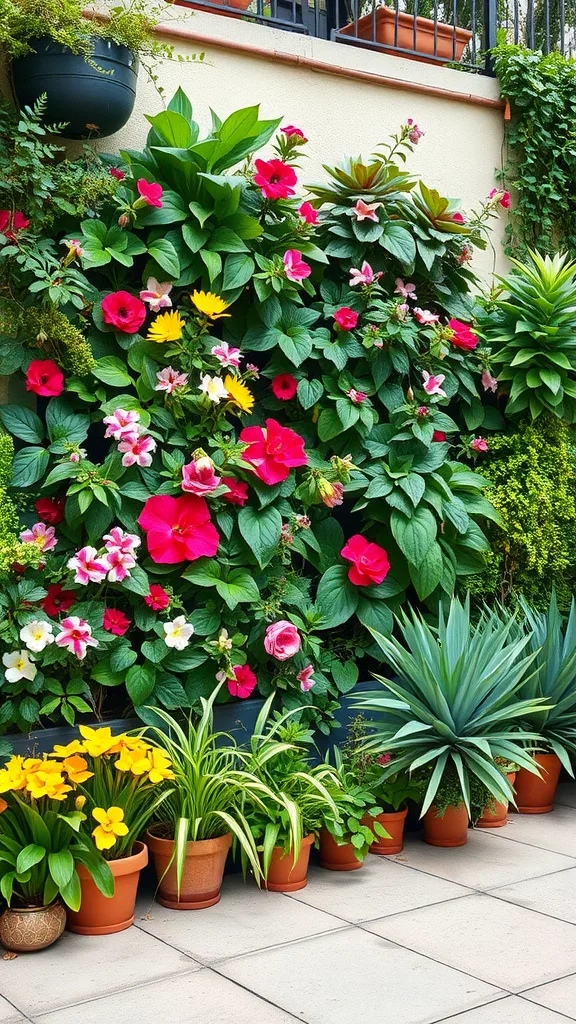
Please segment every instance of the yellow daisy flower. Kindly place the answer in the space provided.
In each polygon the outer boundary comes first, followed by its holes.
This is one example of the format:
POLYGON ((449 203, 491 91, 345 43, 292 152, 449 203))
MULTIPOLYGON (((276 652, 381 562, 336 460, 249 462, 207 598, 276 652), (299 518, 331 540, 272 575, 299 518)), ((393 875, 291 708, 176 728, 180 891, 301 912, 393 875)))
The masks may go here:
POLYGON ((210 319, 215 320, 224 317, 232 316, 224 311, 231 305, 220 297, 210 292, 196 291, 191 296, 191 300, 198 311, 210 319))
POLYGON ((238 406, 244 412, 250 413, 254 405, 254 397, 251 392, 245 384, 228 374, 224 381, 224 385, 228 393, 230 402, 238 406))
POLYGON ((158 315, 150 326, 148 331, 147 340, 152 342, 161 343, 176 341, 182 337, 182 331, 185 323, 177 311, 172 310, 158 315))
POLYGON ((94 819, 99 823, 92 833, 95 841, 96 847, 100 850, 110 849, 116 842, 118 837, 127 835, 128 831, 127 825, 123 822, 124 812, 122 808, 113 806, 106 809, 96 807, 92 812, 94 819))

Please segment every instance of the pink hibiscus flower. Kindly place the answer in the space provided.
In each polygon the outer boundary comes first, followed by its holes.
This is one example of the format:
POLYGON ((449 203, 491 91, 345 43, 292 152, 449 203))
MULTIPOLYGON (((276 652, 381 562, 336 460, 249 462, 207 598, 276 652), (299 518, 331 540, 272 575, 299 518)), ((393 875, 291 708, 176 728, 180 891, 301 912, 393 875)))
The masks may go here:
POLYGON ((210 520, 210 512, 204 499, 196 496, 188 495, 177 498, 161 495, 147 499, 138 521, 139 525, 145 531, 148 550, 152 560, 160 564, 172 564, 183 561, 192 561, 203 556, 212 557, 216 554, 219 542, 219 534, 210 520))
POLYGON ((228 679, 227 684, 228 690, 232 696, 238 697, 244 699, 249 697, 252 693, 257 685, 257 677, 251 668, 247 665, 238 665, 233 667, 234 680, 228 679))
POLYGON ((305 222, 310 225, 314 225, 318 223, 318 210, 315 209, 310 202, 303 202, 298 208, 298 212, 305 222))
POLYGON ((273 200, 284 199, 294 195, 294 186, 297 182, 297 177, 293 168, 278 159, 272 159, 268 161, 257 159, 255 163, 256 173, 254 177, 254 184, 258 186, 265 198, 273 200))
POLYGON ((308 460, 304 450, 304 440, 291 429, 283 427, 272 418, 266 420, 266 427, 252 426, 244 428, 239 435, 239 440, 248 446, 241 457, 252 466, 255 473, 263 482, 271 485, 281 482, 288 477, 290 469, 299 466, 306 465, 308 460))

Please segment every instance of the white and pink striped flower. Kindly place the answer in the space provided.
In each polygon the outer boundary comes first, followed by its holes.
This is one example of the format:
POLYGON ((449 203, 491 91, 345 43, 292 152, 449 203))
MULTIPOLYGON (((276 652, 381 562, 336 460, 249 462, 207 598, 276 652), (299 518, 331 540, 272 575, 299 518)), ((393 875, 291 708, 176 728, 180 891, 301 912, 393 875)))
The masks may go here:
POLYGON ((134 556, 130 553, 123 552, 116 547, 107 554, 106 558, 109 568, 107 580, 112 583, 116 582, 120 583, 130 576, 130 571, 137 564, 134 556))
POLYGON ((405 283, 403 279, 397 278, 395 282, 395 293, 407 299, 416 300, 416 286, 412 283, 405 283))
POLYGON ((148 435, 142 435, 142 436, 121 441, 118 445, 118 452, 123 453, 122 462, 122 466, 129 467, 136 465, 143 467, 149 467, 152 462, 152 453, 156 448, 156 441, 148 435))
POLYGON ((172 306, 172 302, 169 295, 173 285, 169 282, 165 282, 159 283, 156 278, 150 277, 147 281, 146 289, 141 291, 139 296, 142 301, 148 304, 152 312, 158 312, 163 308, 172 306))
POLYGON ((430 374, 425 370, 422 371, 423 383, 423 388, 428 395, 438 395, 442 397, 447 397, 446 392, 442 389, 442 385, 445 379, 445 375, 441 374, 435 376, 430 374))
POLYGON ((365 203, 363 200, 359 199, 353 208, 353 212, 358 222, 366 220, 371 220, 375 222, 379 221, 377 210, 384 205, 380 202, 369 204, 365 203))
POLYGON ((98 556, 97 549, 91 546, 85 546, 76 553, 67 563, 68 568, 75 571, 74 582, 86 585, 90 583, 100 583, 104 580, 109 569, 107 558, 106 556, 98 556))
POLYGON ((141 543, 140 536, 126 532, 120 527, 115 526, 111 529, 109 534, 104 535, 103 539, 107 552, 118 551, 123 554, 135 555, 135 550, 141 543))
POLYGON ((358 285, 367 286, 373 284, 382 275, 379 273, 375 273, 370 265, 366 260, 362 264, 361 269, 355 268, 351 268, 349 272, 351 276, 349 283, 350 288, 358 285))
POLYGON ((240 349, 229 345, 226 341, 222 341, 211 349, 211 354, 216 357, 222 367, 229 367, 240 368, 240 362, 244 357, 241 353, 240 349))
POLYGON ((419 307, 415 307, 413 313, 416 320, 423 325, 430 325, 438 323, 440 318, 438 314, 433 314, 429 309, 422 309, 419 307))
POLYGON ((62 621, 61 626, 61 632, 55 637, 55 641, 58 646, 65 648, 76 656, 79 660, 83 660, 86 655, 88 646, 94 647, 98 647, 98 642, 92 635, 92 630, 87 621, 77 616, 69 616, 62 621))
POLYGON ((47 552, 51 550, 56 546, 57 542, 55 534, 55 528, 52 526, 48 526, 44 523, 38 522, 31 527, 26 529, 20 533, 20 541, 35 544, 41 552, 47 552))
POLYGON ((155 391, 164 391, 172 395, 177 389, 188 384, 188 375, 184 373, 180 373, 169 366, 156 373, 158 383, 155 387, 155 391))
POLYGON ((105 437, 111 437, 119 441, 135 441, 138 437, 142 430, 140 423, 140 414, 135 410, 124 410, 118 407, 112 415, 105 417, 103 421, 107 426, 105 437))

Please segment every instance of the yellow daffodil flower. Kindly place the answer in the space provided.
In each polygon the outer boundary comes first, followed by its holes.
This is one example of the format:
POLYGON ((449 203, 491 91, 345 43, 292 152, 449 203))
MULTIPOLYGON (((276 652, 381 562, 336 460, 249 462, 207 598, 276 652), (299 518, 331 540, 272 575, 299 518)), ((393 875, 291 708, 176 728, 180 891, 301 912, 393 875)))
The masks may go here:
POLYGON ((250 413, 254 405, 254 397, 249 389, 244 383, 228 374, 224 380, 224 385, 228 393, 230 402, 236 405, 244 412, 250 413))
POLYGON ((195 290, 190 297, 192 302, 198 311, 209 319, 214 320, 224 317, 229 317, 232 315, 224 311, 231 305, 214 293, 195 290))
POLYGON ((131 767, 132 774, 136 776, 141 776, 146 774, 148 781, 153 784, 157 784, 165 780, 174 779, 174 774, 170 767, 172 762, 163 751, 157 748, 152 748, 147 754, 145 758, 135 762, 131 767))
POLYGON ((74 740, 65 746, 61 745, 54 745, 53 750, 48 757, 67 758, 74 754, 85 753, 85 746, 78 740, 74 740))
POLYGON ((69 781, 76 784, 80 784, 93 777, 94 773, 87 770, 88 766, 87 760, 76 753, 62 761, 62 769, 68 776, 69 781))
POLYGON ((122 734, 118 739, 120 742, 120 748, 122 753, 125 750, 146 751, 152 746, 139 736, 130 736, 126 734, 122 734))
MULTIPOLYGON (((64 800, 67 793, 71 791, 72 787, 66 784, 63 776, 59 773, 49 770, 40 769, 35 772, 28 773, 27 790, 35 800, 45 796, 51 799, 60 800, 64 800)), ((45 764, 53 764, 53 762, 48 762, 45 764)))
POLYGON ((146 752, 145 750, 131 750, 126 748, 121 751, 120 757, 115 761, 115 768, 122 772, 126 772, 131 771, 133 765, 139 761, 145 756, 146 752))
POLYGON ((6 763, 4 768, 0 770, 0 793, 21 790, 25 788, 27 780, 26 773, 23 766, 24 760, 21 756, 15 755, 6 763))
POLYGON ((179 340, 182 336, 182 331, 185 323, 177 311, 173 310, 157 315, 149 328, 146 340, 157 343, 165 343, 179 340))
POLYGON ((94 819, 99 823, 92 833, 96 846, 100 850, 104 850, 112 848, 115 844, 118 837, 127 835, 128 831, 128 826, 123 822, 124 812, 121 808, 113 806, 106 810, 102 808, 96 808, 91 812, 94 819))
POLYGON ((110 727, 106 727, 95 729, 80 724, 79 730, 84 740, 84 745, 85 751, 92 757, 96 757, 106 754, 117 753, 121 748, 119 744, 122 738, 121 736, 112 736, 110 727))

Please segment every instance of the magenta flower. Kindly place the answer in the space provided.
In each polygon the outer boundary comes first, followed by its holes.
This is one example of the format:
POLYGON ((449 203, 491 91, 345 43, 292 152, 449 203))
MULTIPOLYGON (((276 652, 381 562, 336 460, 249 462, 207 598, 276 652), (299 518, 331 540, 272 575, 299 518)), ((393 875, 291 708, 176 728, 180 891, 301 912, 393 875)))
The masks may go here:
POLYGON ((407 125, 410 130, 408 134, 408 138, 412 144, 417 145, 419 141, 425 134, 410 117, 407 121, 407 125))
POLYGON ((422 371, 423 383, 423 388, 428 395, 438 395, 443 397, 447 397, 446 393, 441 386, 445 379, 445 375, 441 374, 435 376, 431 375, 425 370, 422 371))
POLYGON ((143 177, 136 182, 139 194, 145 205, 158 208, 163 206, 161 199, 163 192, 162 186, 157 183, 149 183, 143 177))
POLYGON ((98 556, 97 549, 91 546, 85 546, 76 553, 73 557, 68 560, 67 565, 69 569, 75 570, 74 582, 86 585, 92 582, 97 583, 101 583, 105 578, 109 568, 108 561, 106 556, 98 556))
POLYGON ((421 406, 416 409, 416 415, 420 418, 425 418, 429 413, 429 408, 424 405, 421 406))
POLYGON ((156 278, 150 277, 147 281, 146 289, 139 292, 139 296, 142 301, 148 304, 152 312, 158 312, 163 308, 172 306, 172 302, 170 298, 169 294, 173 287, 170 282, 158 282, 156 278))
POLYGON ((495 200, 502 208, 507 209, 511 206, 511 201, 510 192, 499 190, 493 187, 487 198, 490 200, 495 200))
POLYGON ((368 204, 361 200, 358 200, 353 209, 353 213, 358 221, 371 220, 375 222, 379 221, 377 211, 383 204, 380 202, 368 204))
POLYGON ((404 298, 412 300, 416 300, 416 286, 412 283, 406 283, 398 277, 395 282, 395 294, 399 294, 404 298))
POLYGON ((55 534, 55 530, 53 526, 48 526, 42 522, 38 522, 31 527, 26 529, 20 533, 20 539, 22 542, 35 544, 39 549, 43 553, 50 551, 56 546, 57 542, 55 534))
POLYGON ((117 180, 121 181, 125 178, 125 174, 126 173, 115 167, 111 167, 109 170, 109 174, 117 180))
POLYGON ((203 456, 182 467, 182 481, 181 486, 183 491, 200 496, 204 496, 213 492, 222 482, 221 478, 215 475, 214 468, 214 464, 208 456, 203 456))
POLYGON ((349 307, 345 306, 338 309, 333 315, 335 322, 342 331, 348 331, 353 330, 357 325, 359 316, 360 315, 349 307))
POLYGON ((164 391, 171 395, 179 388, 188 384, 188 375, 184 373, 180 373, 169 366, 156 373, 158 383, 155 387, 154 391, 164 391))
POLYGON ((487 441, 482 437, 478 437, 473 439, 470 443, 470 448, 476 452, 483 453, 487 452, 489 448, 487 441))
POLYGON ((458 224, 464 225, 466 223, 466 219, 461 212, 457 212, 452 215, 452 221, 458 224))
POLYGON ((118 551, 124 554, 135 555, 135 549, 142 543, 138 535, 125 532, 121 527, 113 527, 109 534, 104 535, 103 539, 106 549, 109 553, 113 551, 118 551))
POLYGON ((124 453, 121 461, 123 466, 128 467, 132 466, 136 464, 141 467, 147 467, 151 465, 152 461, 152 453, 156 448, 156 441, 148 435, 144 435, 135 439, 121 441, 118 446, 118 452, 124 453))
POLYGON ((379 274, 375 274, 372 268, 368 262, 363 261, 361 269, 351 268, 349 272, 351 276, 349 283, 349 287, 354 287, 357 285, 367 286, 375 282, 381 275, 379 274))
POLYGON ((308 664, 297 674, 296 679, 300 683, 300 687, 303 692, 307 692, 315 685, 315 681, 311 679, 314 672, 314 667, 312 664, 308 664))
POLYGON ((87 652, 89 646, 94 647, 98 647, 98 642, 92 635, 92 630, 87 621, 76 616, 69 616, 62 621, 61 626, 61 632, 55 637, 55 641, 58 646, 65 648, 76 656, 79 660, 83 660, 87 652))
POLYGON ((438 314, 433 314, 430 310, 417 307, 413 311, 415 319, 422 325, 431 325, 437 323, 440 318, 438 314))
POLYGON ((135 441, 138 437, 142 429, 140 423, 140 416, 138 412, 134 410, 127 411, 118 407, 111 416, 105 417, 103 421, 107 426, 105 437, 112 437, 119 441, 135 441))
POLYGON ((117 548, 110 550, 106 558, 109 567, 108 578, 108 582, 116 582, 120 583, 130 576, 130 571, 137 564, 135 558, 132 553, 124 552, 117 548))
POLYGON ((293 187, 297 182, 297 177, 293 168, 276 158, 266 161, 259 159, 255 160, 256 173, 253 178, 254 184, 260 188, 264 197, 272 200, 285 199, 293 195, 295 191, 293 187))
POLYGON ((240 349, 229 345, 227 341, 223 341, 211 348, 211 354, 216 357, 221 366, 226 368, 229 367, 239 368, 241 360, 245 357, 241 353, 240 349))
POLYGON ((303 142, 307 142, 308 140, 304 135, 302 130, 292 125, 287 125, 279 130, 288 137, 293 136, 297 136, 301 138, 303 142))
POLYGON ((498 387, 498 382, 496 378, 492 375, 488 369, 484 369, 482 373, 481 379, 482 385, 485 391, 489 391, 496 392, 498 387))
POLYGON ((318 210, 315 209, 310 202, 303 202, 298 208, 298 212, 305 222, 310 225, 314 225, 318 223, 318 210))
POLYGON ((359 391, 351 387, 346 393, 347 395, 354 404, 359 405, 363 403, 367 399, 367 395, 364 391, 359 391))
POLYGON ((284 255, 283 260, 286 277, 291 281, 298 283, 312 274, 311 268, 306 262, 302 260, 302 253, 297 250, 288 250, 284 255))

